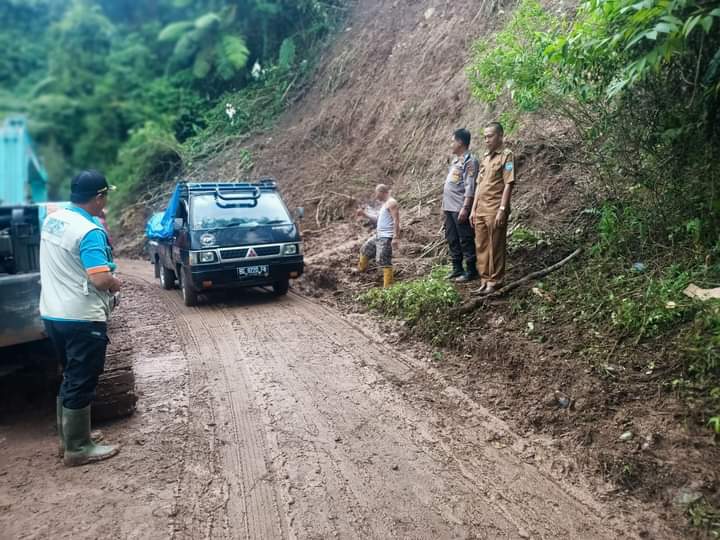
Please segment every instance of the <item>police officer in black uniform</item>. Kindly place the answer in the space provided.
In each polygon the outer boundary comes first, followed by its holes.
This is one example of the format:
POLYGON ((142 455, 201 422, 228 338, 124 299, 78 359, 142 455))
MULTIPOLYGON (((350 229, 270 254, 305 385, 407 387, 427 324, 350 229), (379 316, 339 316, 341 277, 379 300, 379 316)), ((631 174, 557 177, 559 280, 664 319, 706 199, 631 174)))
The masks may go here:
POLYGON ((442 208, 444 213, 444 226, 453 268, 448 278, 453 279, 457 282, 465 282, 473 280, 479 276, 476 266, 476 253, 474 239, 474 232, 469 221, 469 217, 473 204, 479 165, 478 161, 469 151, 471 135, 467 129, 461 128, 454 132, 452 142, 452 150, 454 157, 452 161, 444 184, 442 208))

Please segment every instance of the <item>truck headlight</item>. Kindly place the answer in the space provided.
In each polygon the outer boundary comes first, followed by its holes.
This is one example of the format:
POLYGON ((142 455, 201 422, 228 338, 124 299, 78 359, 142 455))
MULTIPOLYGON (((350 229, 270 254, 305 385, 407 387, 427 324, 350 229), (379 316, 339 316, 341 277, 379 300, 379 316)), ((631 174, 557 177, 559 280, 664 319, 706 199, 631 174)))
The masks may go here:
POLYGON ((191 252, 190 256, 191 264, 196 264, 211 263, 216 262, 217 259, 215 251, 202 251, 200 252, 191 252))
POLYGON ((283 250, 283 254, 286 255, 296 255, 298 252, 298 246, 295 244, 285 244, 283 250))

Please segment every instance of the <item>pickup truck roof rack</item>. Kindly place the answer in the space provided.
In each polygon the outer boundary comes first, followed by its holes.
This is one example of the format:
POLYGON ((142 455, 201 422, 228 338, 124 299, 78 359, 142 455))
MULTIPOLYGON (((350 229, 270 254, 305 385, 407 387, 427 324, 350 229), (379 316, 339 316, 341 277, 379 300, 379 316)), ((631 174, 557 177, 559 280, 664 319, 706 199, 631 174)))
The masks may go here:
POLYGON ((228 192, 255 191, 259 189, 265 191, 273 191, 277 190, 277 183, 274 178, 263 178, 254 183, 246 182, 230 182, 208 183, 194 183, 188 182, 182 183, 188 192, 228 192))

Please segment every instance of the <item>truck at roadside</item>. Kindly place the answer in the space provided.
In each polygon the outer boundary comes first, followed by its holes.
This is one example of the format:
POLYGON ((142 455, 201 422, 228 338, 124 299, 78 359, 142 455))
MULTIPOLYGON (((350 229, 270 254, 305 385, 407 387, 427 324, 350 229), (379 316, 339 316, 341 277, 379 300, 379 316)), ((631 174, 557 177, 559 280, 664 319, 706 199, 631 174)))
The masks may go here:
MULTIPOLYGON (((286 206, 273 179, 267 179, 252 183, 180 183, 176 186, 165 211, 153 215, 148 222, 146 229, 148 255, 163 288, 171 289, 179 285, 185 306, 197 306, 200 294, 221 289, 264 286, 271 286, 275 294, 283 295, 288 292, 290 280, 300 277, 304 270, 302 243, 298 225, 286 206)), ((296 218, 302 218, 302 209, 297 209, 296 218)))
MULTIPOLYGON (((47 216, 59 208, 70 206, 68 202, 48 202, 47 187, 47 174, 36 154, 27 127, 26 118, 17 115, 8 117, 0 127, 0 377, 18 372, 27 372, 35 387, 56 386, 59 378, 58 362, 47 338, 39 310, 41 287, 39 265, 39 250, 42 224, 47 216)), ((135 380, 132 368, 132 340, 128 329, 111 320, 109 331, 111 340, 106 358, 105 369, 99 380, 93 414, 96 419, 107 419, 131 415, 136 408, 135 380)))

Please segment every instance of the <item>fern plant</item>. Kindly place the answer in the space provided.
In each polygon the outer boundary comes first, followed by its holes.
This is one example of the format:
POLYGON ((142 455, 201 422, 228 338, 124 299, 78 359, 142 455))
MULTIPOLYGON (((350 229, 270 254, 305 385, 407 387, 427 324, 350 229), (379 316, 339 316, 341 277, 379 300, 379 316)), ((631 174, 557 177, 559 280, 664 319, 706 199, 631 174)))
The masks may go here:
POLYGON ((235 30, 236 8, 230 7, 218 12, 208 12, 191 21, 177 21, 166 26, 158 35, 158 41, 162 43, 175 44, 168 68, 172 72, 190 68, 194 79, 203 80, 211 76, 216 76, 226 81, 232 79, 246 67, 250 53, 244 37, 235 30))

